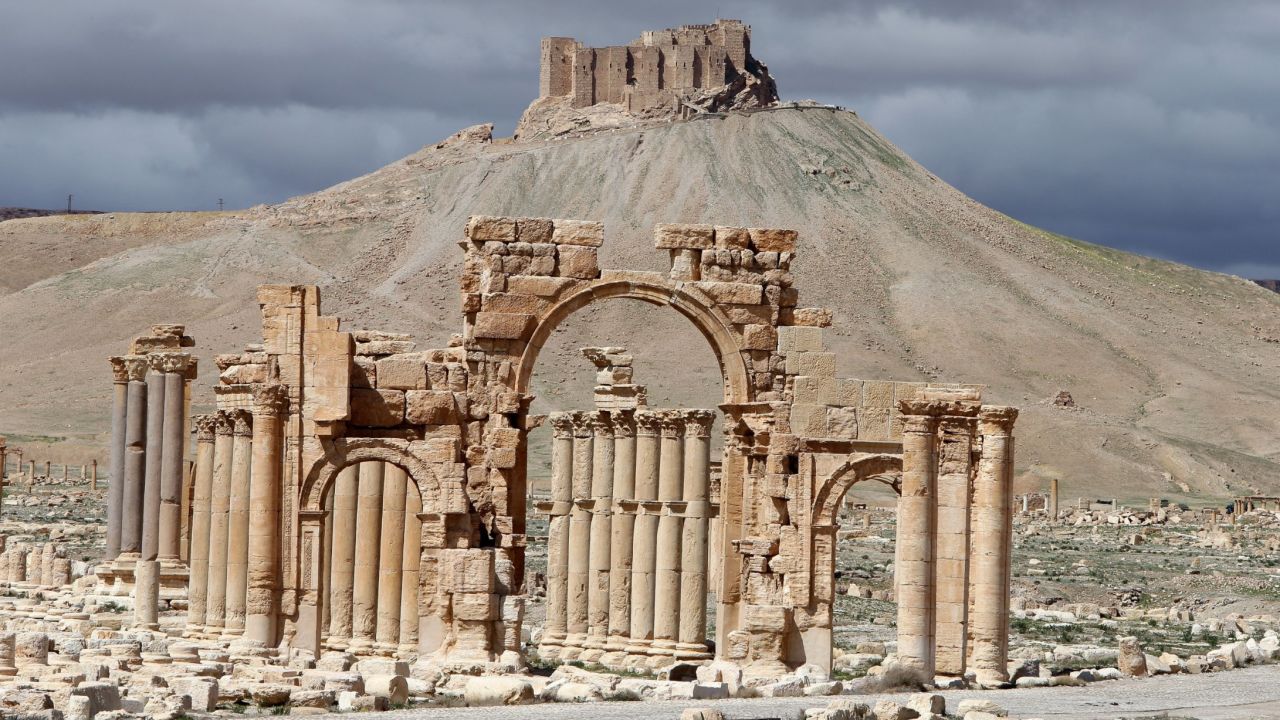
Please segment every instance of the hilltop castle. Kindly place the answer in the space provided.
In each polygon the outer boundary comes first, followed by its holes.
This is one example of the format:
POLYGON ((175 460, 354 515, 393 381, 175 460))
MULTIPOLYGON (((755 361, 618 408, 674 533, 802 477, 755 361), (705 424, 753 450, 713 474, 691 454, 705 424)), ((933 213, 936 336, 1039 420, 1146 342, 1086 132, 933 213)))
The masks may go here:
POLYGON ((571 107, 582 108, 601 103, 616 103, 632 113, 658 107, 676 107, 688 98, 728 91, 725 96, 739 96, 744 89, 749 89, 749 105, 767 105, 777 100, 776 86, 765 67, 750 55, 751 28, 740 21, 719 19, 714 24, 688 25, 657 31, 644 31, 640 38, 625 46, 589 48, 570 37, 547 37, 541 41, 540 98, 569 98, 571 107))

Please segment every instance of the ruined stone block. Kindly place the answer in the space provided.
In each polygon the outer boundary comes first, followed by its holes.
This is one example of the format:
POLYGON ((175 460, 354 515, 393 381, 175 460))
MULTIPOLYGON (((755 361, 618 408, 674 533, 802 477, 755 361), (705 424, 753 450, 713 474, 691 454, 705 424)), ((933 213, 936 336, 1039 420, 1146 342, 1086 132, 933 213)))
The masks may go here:
POLYGON ((560 248, 558 254, 558 269, 560 277, 567 277, 583 279, 593 279, 599 276, 599 269, 596 251, 594 248, 565 245, 560 248))
POLYGON ((716 248, 735 249, 748 249, 750 242, 750 233, 744 228, 717 226, 714 229, 714 243, 716 248))
POLYGON ((795 252, 798 234, 795 230, 780 229, 750 228, 748 231, 750 235, 752 244, 755 250, 766 252, 795 252))
POLYGON ((696 224, 657 224, 655 228, 655 247, 659 249, 702 249, 714 247, 715 242, 714 228, 710 225, 696 224))
POLYGON ((858 438, 858 421, 856 408, 848 407, 832 407, 827 410, 827 436, 832 437, 852 440, 858 438))
POLYGON ((891 408, 894 404, 894 383, 889 381, 866 381, 863 386, 863 398, 862 405, 866 407, 885 408, 891 408))
POLYGON ((786 356, 786 373, 796 375, 818 377, 834 378, 836 370, 835 354, 828 352, 792 352, 786 356))
POLYGON ((481 312, 476 315, 474 334, 476 338, 481 338, 505 340, 520 340, 527 339, 534 327, 536 319, 533 315, 523 314, 493 313, 481 312))
POLYGON ((511 292, 482 294, 482 308, 483 312, 537 315, 548 305, 548 301, 533 295, 528 295, 511 292))
POLYGON ((467 237, 474 242, 496 241, 501 242, 510 242, 516 240, 516 219, 507 217, 472 216, 469 220, 466 230, 467 237))
POLYGON ((860 410, 859 439, 868 440, 886 440, 890 439, 889 428, 889 420, 891 412, 888 408, 867 407, 860 410))
POLYGON ((468 592, 455 592, 452 596, 452 608, 454 616, 457 620, 472 621, 481 621, 498 619, 500 611, 499 595, 492 593, 468 592))
POLYGON ((350 375, 352 387, 372 389, 376 387, 376 362, 368 357, 354 356, 351 363, 350 375))
POLYGON ((787 613, 786 608, 778 605, 753 605, 749 604, 744 607, 743 620, 744 627, 751 632, 774 633, 781 633, 785 631, 787 622, 787 613))
POLYGON ((458 416, 455 402, 454 393, 448 390, 411 390, 405 393, 405 419, 411 424, 440 425, 455 423, 458 416))
POLYGON ((743 334, 742 345, 744 349, 757 350, 774 350, 777 346, 777 332, 771 325, 751 324, 743 328, 743 334))
POLYGON ((795 308, 791 313, 791 323, 798 326, 827 327, 831 325, 833 317, 832 311, 826 308, 795 308))
POLYGON ((528 243, 547 243, 551 242, 554 227, 553 220, 542 218, 519 218, 516 222, 516 237, 519 242, 528 243))
POLYGON ((726 282, 713 282, 703 281, 694 283, 695 287, 704 293, 713 301, 717 303, 728 303, 744 305, 753 305, 762 303, 762 286, 753 284, 726 282))
POLYGON ((425 369, 426 358, 424 353, 407 353, 384 357, 376 362, 377 371, 376 375, 377 387, 381 389, 394 389, 401 390, 424 389, 428 387, 425 369))
POLYGON ((403 423, 405 408, 405 393, 397 390, 373 390, 356 388, 351 390, 351 422, 355 425, 370 427, 391 427, 403 423))
POLYGON ((603 244, 604 232, 603 223, 594 221, 572 220, 556 220, 551 241, 558 245, 564 245, 594 247, 599 247, 603 244))
POLYGON ((822 332, 821 328, 813 327, 781 327, 777 330, 779 334, 779 351, 784 353, 808 351, 813 352, 825 350, 822 332))
POLYGON ((533 276, 516 276, 508 279, 506 290, 511 293, 547 298, 556 296, 566 289, 580 282, 577 278, 533 276))

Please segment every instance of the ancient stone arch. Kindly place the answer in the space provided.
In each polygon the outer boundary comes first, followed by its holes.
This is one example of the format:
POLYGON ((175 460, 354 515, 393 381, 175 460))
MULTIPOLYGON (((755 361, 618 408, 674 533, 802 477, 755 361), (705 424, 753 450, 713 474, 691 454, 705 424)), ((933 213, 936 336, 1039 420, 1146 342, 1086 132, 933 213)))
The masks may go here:
MULTIPOLYGON (((217 411, 244 420, 245 434, 201 433, 195 474, 193 556, 246 548, 244 636, 267 645, 313 653, 324 651, 325 536, 340 532, 323 505, 326 491, 349 463, 404 468, 423 490, 417 609, 423 629, 415 647, 399 645, 394 628, 365 652, 397 653, 483 669, 515 668, 523 663, 521 635, 527 592, 524 564, 528 432, 539 420, 529 416, 529 379, 543 343, 562 320, 592 301, 625 298, 667 306, 688 318, 708 340, 721 365, 725 394, 718 516, 716 658, 752 676, 778 675, 804 663, 830 665, 834 507, 851 481, 901 470, 898 549, 899 661, 929 673, 1003 676, 1007 616, 1000 602, 970 611, 966 597, 1007 595, 1013 409, 982 405, 980 387, 840 378, 822 336, 832 313, 800 306, 790 267, 798 239, 791 230, 659 224, 654 246, 670 260, 663 273, 600 269, 596 256, 605 234, 599 222, 474 216, 466 227, 460 291, 462 330, 445 348, 419 350, 406 335, 342 330, 338 318, 321 315, 318 290, 311 286, 263 286, 259 292, 264 342, 218 358, 217 411), (228 465, 253 478, 239 507, 211 490, 233 483, 228 465), (213 518, 244 511, 253 521, 222 534, 213 518)), ((213 633, 205 604, 190 604, 190 633, 213 633)), ((647 501, 621 497, 595 510, 635 514, 647 501)), ((211 561, 191 578, 194 597, 219 576, 211 561)), ((685 501, 650 505, 666 517, 690 512, 685 501)))

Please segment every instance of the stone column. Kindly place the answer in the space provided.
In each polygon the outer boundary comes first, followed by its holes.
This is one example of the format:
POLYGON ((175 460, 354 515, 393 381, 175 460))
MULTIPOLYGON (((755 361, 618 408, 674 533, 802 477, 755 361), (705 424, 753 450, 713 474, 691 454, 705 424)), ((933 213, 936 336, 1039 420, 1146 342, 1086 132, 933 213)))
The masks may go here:
POLYGON ((589 567, 588 586, 588 635, 586 643, 587 651, 581 656, 584 661, 593 662, 600 659, 608 632, 609 620, 609 575, 612 493, 615 452, 612 421, 608 412, 596 412, 593 418, 593 460, 592 464, 589 567))
POLYGON ((379 561, 378 602, 376 632, 377 649, 382 652, 393 653, 398 649, 399 639, 402 579, 405 501, 408 477, 404 469, 396 465, 387 463, 384 470, 384 484, 382 496, 382 510, 379 561))
POLYGON ((145 357, 126 357, 126 370, 129 378, 127 396, 123 503, 121 511, 121 553, 136 561, 141 551, 146 450, 147 388, 145 380, 147 366, 145 357))
POLYGON ((714 417, 711 411, 703 410, 690 410, 685 413, 685 428, 683 470, 683 498, 685 505, 681 549, 680 598, 680 616, 677 655, 689 659, 709 658, 706 642, 706 619, 709 505, 710 485, 710 433, 714 417))
POLYGON ((183 355, 162 356, 165 390, 161 471, 158 559, 167 564, 174 565, 180 564, 181 540, 181 513, 186 433, 184 410, 185 402, 186 378, 190 364, 190 356, 183 355))
POLYGON ((899 661, 920 670, 925 678, 932 678, 935 672, 934 649, 935 575, 936 482, 937 464, 936 418, 931 402, 901 402, 903 430, 903 471, 897 511, 897 539, 895 553, 895 594, 897 601, 898 653, 899 661))
POLYGON ((165 392, 164 368, 167 358, 162 355, 149 355, 149 369, 146 375, 147 394, 146 431, 146 449, 144 482, 141 554, 142 560, 154 560, 158 558, 159 538, 159 522, 163 465, 164 424, 165 414, 164 400, 165 392))
POLYGON ((578 657, 586 641, 588 629, 588 585, 590 530, 591 514, 587 507, 592 489, 593 431, 590 413, 573 413, 573 453, 572 486, 573 507, 570 514, 566 609, 566 640, 560 659, 569 660, 578 657))
POLYGON ((637 503, 632 559, 630 637, 627 652, 632 655, 647 654, 653 639, 656 551, 659 517, 644 506, 658 499, 660 445, 659 434, 661 414, 651 411, 638 409, 635 415, 636 437, 636 461, 634 497, 637 503))
POLYGON ((159 562, 153 559, 141 559, 135 565, 134 620, 135 627, 147 630, 158 630, 159 570, 159 562))
POLYGON ((671 504, 683 500, 683 448, 684 418, 678 411, 664 413, 661 432, 658 499, 663 502, 662 514, 659 518, 655 574, 654 635, 653 647, 655 654, 674 655, 679 632, 681 549, 682 519, 671 504))
POLYGON ((376 638, 378 585, 384 467, 381 462, 369 461, 360 463, 357 494, 356 536, 353 573, 352 632, 351 650, 365 653, 372 649, 376 638))
MULTIPOLYGON (((221 411, 211 416, 214 436, 210 471, 212 475, 210 494, 208 551, 206 587, 207 591, 204 619, 205 632, 216 637, 224 631, 227 617, 227 591, 229 570, 228 537, 229 507, 233 484, 232 470, 233 464, 233 431, 236 423, 227 412, 221 411)), ((243 619, 243 609, 241 605, 241 619, 243 619)), ((196 570, 192 567, 193 578, 196 570)))
POLYGON ((979 417, 979 428, 982 438, 982 451, 974 488, 973 530, 971 563, 971 595, 973 599, 969 628, 972 640, 971 663, 980 684, 991 685, 1007 682, 1008 624, 1010 580, 1010 553, 1012 529, 1011 500, 1013 448, 1012 428, 1019 411, 1010 407, 984 406, 979 417))
POLYGON ((357 492, 360 464, 353 464, 345 467, 339 472, 334 483, 333 514, 329 524, 332 528, 329 593, 327 601, 329 606, 329 620, 328 645, 336 649, 347 648, 352 636, 352 613, 354 568, 356 545, 356 534, 357 492))
POLYGON ((246 605, 245 636, 273 647, 276 643, 279 603, 279 576, 283 543, 279 534, 283 448, 283 433, 282 420, 288 404, 287 390, 281 385, 267 385, 254 388, 252 474, 250 490, 250 516, 246 605))
POLYGON ((626 651, 630 628, 631 581, 635 516, 633 512, 623 508, 620 503, 632 503, 635 495, 636 445, 634 412, 619 411, 612 414, 614 430, 614 453, 610 553, 608 583, 609 587, 609 613, 606 664, 616 664, 621 662, 626 651))
POLYGON ((573 422, 571 413, 552 413, 549 419, 553 434, 551 465, 551 509, 549 513, 548 542, 546 616, 538 654, 548 659, 557 659, 564 642, 567 630, 566 606, 568 591, 569 535, 570 512, 573 502, 573 422))
POLYGON ((96 458, 91 461, 90 487, 91 491, 97 491, 98 487, 98 462, 96 458))
POLYGON ((121 517, 124 498, 124 488, 126 441, 128 378, 127 368, 123 357, 111 357, 110 361, 113 373, 113 396, 111 430, 110 465, 110 483, 108 488, 107 507, 108 524, 106 542, 106 560, 112 560, 120 553, 121 537, 121 517))
MULTIPOLYGON (((970 415, 944 415, 940 421, 941 442, 939 455, 936 566, 935 671, 940 674, 957 676, 964 674, 968 636, 970 509, 971 460, 976 420, 970 415)), ((958 412, 959 408, 949 408, 948 412, 958 412)))
POLYGON ((194 418, 197 435, 197 443, 190 557, 187 634, 194 635, 203 631, 206 620, 211 512, 210 508, 214 476, 215 417, 211 415, 201 415, 194 418))
POLYGON ((422 510, 421 494, 414 480, 410 477, 406 490, 403 537, 401 563, 400 620, 398 653, 402 658, 417 654, 419 624, 419 594, 422 521, 418 518, 422 510))
POLYGON ((1050 478, 1050 488, 1047 503, 1047 513, 1050 520, 1057 520, 1059 517, 1058 491, 1059 481, 1057 478, 1050 478))
POLYGON ((231 486, 228 501, 228 513, 226 553, 226 601, 225 634, 235 636, 242 634, 245 628, 248 573, 248 553, 254 446, 253 437, 255 418, 246 410, 236 410, 229 417, 233 425, 231 464, 231 486))

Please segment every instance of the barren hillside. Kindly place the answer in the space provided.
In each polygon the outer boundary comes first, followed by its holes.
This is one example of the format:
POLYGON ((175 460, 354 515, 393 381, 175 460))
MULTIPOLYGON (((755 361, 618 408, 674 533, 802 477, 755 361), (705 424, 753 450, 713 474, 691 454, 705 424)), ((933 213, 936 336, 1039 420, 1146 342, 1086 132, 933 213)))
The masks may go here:
MULTIPOLYGON (((483 142, 475 132, 314 195, 239 212, 62 216, 0 222, 0 367, 0 434, 69 437, 68 448, 103 442, 111 384, 105 359, 153 322, 186 322, 203 359, 198 401, 209 401, 213 355, 258 338, 253 288, 264 281, 320 284, 326 311, 348 319, 347 326, 410 331, 426 345, 441 345, 460 325, 455 286, 462 255, 456 244, 468 215, 477 213, 592 218, 606 222, 605 266, 659 269, 666 260, 651 245, 652 224, 667 221, 793 227, 801 231, 801 250, 794 266, 803 304, 835 309, 831 341, 846 375, 986 383, 991 399, 1020 406, 1018 468, 1022 490, 1060 476, 1066 497, 1086 494, 1135 501, 1151 496, 1203 499, 1247 492, 1280 493, 1280 296, 1244 280, 1111 250, 1031 228, 974 202, 921 168, 850 111, 795 107, 543 141, 483 142), (1079 407, 1057 408, 1050 399, 1068 389, 1079 407)), ((589 370, 572 349, 586 343, 627 343, 637 355, 637 379, 653 386, 656 401, 714 404, 714 367, 704 341, 672 315, 607 303, 574 317, 541 360, 542 408, 586 401, 589 370)))

